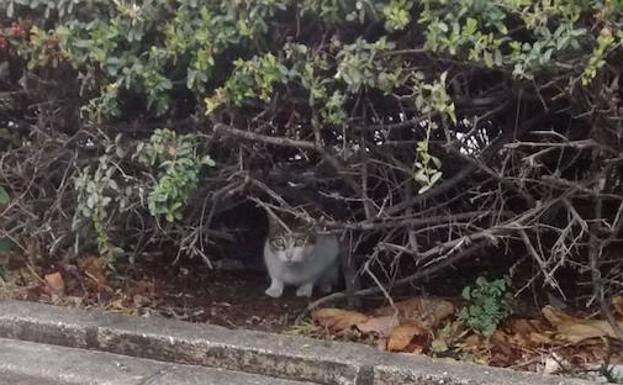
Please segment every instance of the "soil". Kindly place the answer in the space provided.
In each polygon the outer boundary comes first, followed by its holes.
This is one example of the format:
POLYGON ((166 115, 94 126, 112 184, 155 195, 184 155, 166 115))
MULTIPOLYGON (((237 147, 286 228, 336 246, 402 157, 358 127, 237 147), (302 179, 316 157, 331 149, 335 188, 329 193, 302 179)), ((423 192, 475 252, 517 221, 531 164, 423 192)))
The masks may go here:
POLYGON ((5 297, 88 308, 94 307, 128 314, 141 315, 158 314, 168 317, 193 322, 205 322, 232 328, 243 328, 275 332, 285 332, 305 309, 311 299, 296 297, 293 288, 287 288, 282 298, 274 299, 263 294, 269 283, 266 273, 261 271, 216 271, 200 262, 174 266, 170 260, 144 262, 128 267, 123 276, 107 272, 103 265, 103 258, 88 257, 78 264, 25 265, 20 263, 12 265, 7 273, 7 283, 0 285, 0 292, 5 297), (62 296, 55 294, 46 283, 48 274, 60 272, 64 288, 62 296))
POLYGON ((274 299, 265 295, 264 291, 269 285, 265 274, 260 272, 210 272, 206 271, 199 274, 196 280, 178 278, 170 280, 165 279, 159 285, 160 289, 157 295, 162 301, 159 305, 160 312, 166 315, 179 318, 179 314, 186 315, 187 320, 195 322, 207 322, 233 328, 241 327, 265 331, 281 332, 286 330, 308 305, 308 298, 296 297, 293 289, 285 292, 282 298, 274 299))

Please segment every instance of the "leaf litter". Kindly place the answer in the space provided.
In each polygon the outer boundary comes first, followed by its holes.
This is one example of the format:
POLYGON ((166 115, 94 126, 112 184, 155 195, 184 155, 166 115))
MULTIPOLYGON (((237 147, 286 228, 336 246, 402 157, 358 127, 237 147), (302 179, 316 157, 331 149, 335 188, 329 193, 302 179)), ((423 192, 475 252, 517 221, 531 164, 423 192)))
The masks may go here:
MULTIPOLYGON (((509 317, 488 337, 471 330, 457 318, 458 309, 453 302, 437 298, 415 297, 363 313, 349 310, 330 308, 316 309, 310 316, 316 325, 332 335, 368 342, 386 351, 447 357, 490 365, 530 370, 549 374, 553 373, 577 371, 584 372, 592 370, 598 362, 608 361, 615 364, 623 365, 623 345, 612 326, 604 319, 567 313, 548 305, 542 308, 540 317, 530 318, 509 317)), ((611 301, 619 327, 623 329, 623 296, 615 296, 611 301)))
POLYGON ((288 332, 294 321, 307 305, 307 299, 289 295, 277 300, 261 295, 260 288, 266 285, 266 273, 253 271, 241 272, 214 271, 200 262, 184 261, 176 265, 172 264, 172 258, 154 258, 142 260, 140 264, 132 264, 116 270, 107 258, 92 254, 73 259, 54 261, 45 261, 34 258, 30 261, 19 255, 8 255, 6 259, 1 261, 7 268, 5 276, 0 276, 0 298, 24 300, 88 309, 95 308, 128 315, 146 317, 157 316, 193 322, 206 322, 232 328, 246 328, 274 332, 288 332))

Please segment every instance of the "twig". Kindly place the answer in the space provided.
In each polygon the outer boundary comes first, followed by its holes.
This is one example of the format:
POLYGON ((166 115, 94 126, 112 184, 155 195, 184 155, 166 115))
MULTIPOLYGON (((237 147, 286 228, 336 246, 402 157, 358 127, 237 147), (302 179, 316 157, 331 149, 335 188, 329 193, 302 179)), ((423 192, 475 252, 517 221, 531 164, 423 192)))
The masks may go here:
POLYGON ((292 147, 314 150, 318 150, 318 147, 315 143, 307 141, 295 140, 284 137, 276 137, 259 134, 248 131, 235 128, 221 123, 214 124, 214 131, 218 133, 224 133, 249 140, 262 142, 279 146, 292 147))
MULTIPOLYGON (((481 249, 487 246, 488 242, 484 241, 481 241, 470 246, 445 259, 445 260, 439 263, 423 269, 407 277, 398 280, 393 284, 393 288, 404 286, 424 277, 428 276, 442 270, 481 249)), ((349 293, 345 292, 337 292, 319 299, 309 304, 306 311, 310 311, 322 305, 341 300, 347 297, 349 293)), ((350 295, 362 297, 381 293, 383 291, 378 287, 371 287, 351 293, 350 295)))

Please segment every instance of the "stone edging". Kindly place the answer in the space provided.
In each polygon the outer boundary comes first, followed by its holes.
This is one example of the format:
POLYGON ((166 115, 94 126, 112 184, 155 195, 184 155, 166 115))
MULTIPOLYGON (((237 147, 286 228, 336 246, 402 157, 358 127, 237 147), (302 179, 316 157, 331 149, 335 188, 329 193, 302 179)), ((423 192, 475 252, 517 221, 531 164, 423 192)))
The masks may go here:
POLYGON ((87 311, 20 301, 0 300, 0 337, 78 348, 89 349, 169 362, 206 366, 329 385, 402 385, 406 384, 429 385, 456 385, 460 384, 481 385, 588 385, 587 381, 520 372, 504 369, 381 352, 360 344, 325 341, 307 338, 246 330, 232 330, 218 326, 157 318, 132 317, 98 311, 87 311))
POLYGON ((4 385, 320 385, 316 383, 295 381, 216 368, 165 362, 91 350, 79 349, 47 344, 0 338, 0 383, 4 385))

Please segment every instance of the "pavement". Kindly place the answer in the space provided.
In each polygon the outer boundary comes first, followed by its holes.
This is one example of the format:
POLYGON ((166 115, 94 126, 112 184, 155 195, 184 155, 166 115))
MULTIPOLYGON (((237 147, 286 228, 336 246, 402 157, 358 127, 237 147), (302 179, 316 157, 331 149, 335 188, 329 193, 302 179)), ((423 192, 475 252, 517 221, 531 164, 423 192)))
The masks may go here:
POLYGON ((132 317, 98 311, 87 311, 20 301, 0 300, 0 384, 34 385, 131 384, 158 385, 199 384, 354 385, 587 385, 591 382, 554 376, 548 376, 426 357, 382 352, 365 345, 321 340, 246 330, 232 330, 218 326, 165 319, 132 317))

